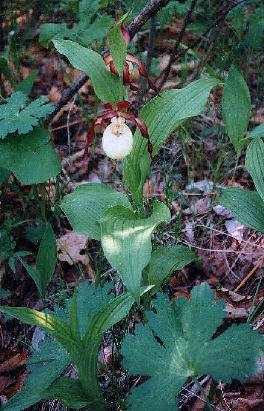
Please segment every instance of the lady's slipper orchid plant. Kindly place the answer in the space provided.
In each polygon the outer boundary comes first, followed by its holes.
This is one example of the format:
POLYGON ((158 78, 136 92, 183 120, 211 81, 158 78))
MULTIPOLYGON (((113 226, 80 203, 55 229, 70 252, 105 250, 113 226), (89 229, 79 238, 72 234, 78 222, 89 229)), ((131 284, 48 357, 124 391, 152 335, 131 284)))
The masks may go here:
MULTIPOLYGON (((130 103, 127 101, 122 101, 115 104, 110 103, 104 104, 105 111, 94 120, 92 127, 89 128, 87 134, 87 148, 94 141, 95 135, 95 131, 103 126, 105 122, 110 120, 111 122, 105 129, 103 132, 102 146, 107 156, 113 159, 122 159, 128 155, 131 151, 133 146, 133 135, 130 129, 126 123, 126 121, 134 122, 140 130, 142 135, 147 141, 147 146, 149 154, 152 157, 153 148, 149 138, 147 127, 144 121, 127 111, 130 107, 130 103)), ((136 57, 128 53, 124 64, 123 77, 123 81, 124 85, 129 85, 132 90, 137 90, 140 88, 132 82, 140 76, 147 78, 149 86, 154 90, 157 88, 149 78, 143 63, 136 57)), ((119 76, 118 72, 114 64, 111 54, 107 51, 103 56, 105 63, 113 75, 119 76)), ((122 35, 127 46, 131 38, 123 23, 121 26, 122 35)))

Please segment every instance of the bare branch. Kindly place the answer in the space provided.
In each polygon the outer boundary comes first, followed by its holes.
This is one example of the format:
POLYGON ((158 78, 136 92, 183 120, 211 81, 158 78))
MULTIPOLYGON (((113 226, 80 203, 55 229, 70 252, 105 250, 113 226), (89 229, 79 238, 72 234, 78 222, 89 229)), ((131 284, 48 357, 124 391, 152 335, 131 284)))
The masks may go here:
POLYGON ((175 44, 168 63, 163 73, 163 77, 158 87, 157 92, 159 92, 166 81, 169 75, 173 61, 177 55, 180 44, 182 41, 186 28, 189 23, 190 22, 193 11, 198 0, 192 0, 192 2, 188 11, 184 19, 181 29, 179 33, 175 44))
MULTIPOLYGON (((129 24, 128 29, 129 34, 132 39, 143 25, 162 8, 166 6, 169 2, 169 0, 150 0, 141 11, 139 15, 129 24)), ((55 115, 59 112, 78 91, 85 83, 89 77, 85 74, 81 74, 80 77, 75 80, 70 87, 65 90, 61 98, 57 104, 56 103, 55 109, 51 115, 47 117, 47 121, 51 121, 55 115)))

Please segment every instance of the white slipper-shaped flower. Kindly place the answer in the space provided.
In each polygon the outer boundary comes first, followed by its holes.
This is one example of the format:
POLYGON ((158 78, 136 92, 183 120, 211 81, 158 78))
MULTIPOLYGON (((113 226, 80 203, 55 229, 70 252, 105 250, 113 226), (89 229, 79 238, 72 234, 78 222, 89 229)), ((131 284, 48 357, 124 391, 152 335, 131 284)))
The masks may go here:
POLYGON ((118 160, 125 158, 131 151, 133 146, 133 135, 129 127, 127 126, 123 117, 113 117, 111 120, 111 124, 106 127, 103 133, 102 144, 103 149, 108 157, 118 160))

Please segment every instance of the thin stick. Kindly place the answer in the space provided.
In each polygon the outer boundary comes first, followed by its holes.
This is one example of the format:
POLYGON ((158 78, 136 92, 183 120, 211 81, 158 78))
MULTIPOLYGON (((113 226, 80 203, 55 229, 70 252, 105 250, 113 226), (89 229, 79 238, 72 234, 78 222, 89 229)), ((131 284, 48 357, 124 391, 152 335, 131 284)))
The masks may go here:
POLYGON ((158 87, 157 92, 158 93, 159 92, 166 81, 168 77, 171 70, 171 66, 177 54, 180 44, 181 43, 186 30, 186 28, 189 23, 191 19, 192 13, 198 0, 192 0, 192 2, 183 22, 183 24, 179 33, 175 44, 169 60, 168 64, 165 69, 163 75, 163 77, 158 87))
POLYGON ((246 276, 241 282, 234 290, 234 292, 238 292, 238 291, 248 280, 255 272, 258 268, 260 268, 262 262, 264 258, 263 255, 257 262, 255 266, 253 268, 246 276))

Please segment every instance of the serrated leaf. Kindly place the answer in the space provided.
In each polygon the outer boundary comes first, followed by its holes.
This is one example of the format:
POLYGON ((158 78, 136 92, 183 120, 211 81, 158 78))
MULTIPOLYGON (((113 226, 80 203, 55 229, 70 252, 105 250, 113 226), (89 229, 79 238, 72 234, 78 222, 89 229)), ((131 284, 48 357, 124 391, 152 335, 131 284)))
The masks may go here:
POLYGON ((66 56, 71 64, 77 69, 85 72, 91 79, 97 97, 104 103, 110 102, 115 103, 124 100, 124 87, 120 79, 110 73, 107 69, 102 57, 96 52, 90 49, 84 47, 75 42, 68 40, 54 40, 53 43, 58 52, 66 56))
POLYGON ((97 183, 90 183, 88 184, 83 184, 77 187, 73 193, 65 196, 61 204, 61 208, 66 215, 73 229, 79 233, 95 239, 100 240, 101 237, 99 221, 105 211, 109 208, 118 205, 122 205, 128 208, 131 207, 127 197, 123 194, 116 191, 112 187, 97 183))
POLYGON ((8 136, 5 140, 0 142, 0 166, 13 172, 16 177, 24 184, 35 184, 44 182, 51 177, 54 177, 60 173, 61 167, 59 159, 50 142, 50 135, 47 129, 35 128, 33 131, 26 135, 20 136, 12 135, 8 136))
POLYGON ((256 138, 252 141, 251 141, 247 148, 245 165, 251 176, 254 182, 257 191, 263 201, 263 207, 264 205, 264 144, 261 138, 256 138))
POLYGON ((165 296, 159 296, 156 302, 157 314, 152 313, 146 314, 149 321, 146 326, 136 326, 135 336, 130 335, 125 338, 122 350, 124 358, 124 366, 131 374, 151 377, 148 381, 133 390, 128 402, 132 411, 142 409, 146 411, 175 411, 177 407, 175 398, 188 378, 208 374, 214 378, 230 383, 233 378, 243 380, 257 371, 257 361, 263 341, 263 336, 251 330, 247 324, 231 327, 219 337, 211 339, 223 320, 224 316, 224 301, 215 301, 214 294, 206 283, 193 289, 191 295, 191 301, 181 298, 169 304, 165 296), (155 337, 159 337, 159 342, 155 337))
POLYGON ((252 192, 237 188, 228 188, 223 191, 219 199, 219 204, 226 208, 230 209, 237 219, 239 221, 247 226, 263 233, 264 233, 264 204, 260 196, 257 192, 252 192))
POLYGON ((197 259, 196 254, 191 250, 184 246, 179 245, 170 247, 161 246, 152 252, 150 261, 144 272, 143 277, 143 285, 154 285, 155 287, 150 290, 151 295, 152 294, 157 292, 166 278, 174 271, 179 270, 191 262, 197 259))
POLYGON ((3 139, 9 134, 13 133, 18 132, 18 134, 26 134, 32 130, 34 126, 39 125, 39 120, 49 114, 54 110, 54 106, 50 104, 47 104, 48 99, 45 97, 40 97, 29 104, 25 107, 27 98, 25 94, 20 91, 17 91, 7 98, 4 103, 0 104, 0 138, 3 139))
POLYGON ((151 216, 145 219, 139 219, 131 210, 121 206, 116 206, 106 211, 100 221, 101 229, 101 240, 104 253, 110 263, 120 276, 128 290, 137 297, 139 297, 142 272, 150 260, 151 254, 151 235, 156 226, 162 222, 168 222, 170 219, 170 213, 167 207, 161 203, 155 203, 153 209, 151 216))
MULTIPOLYGON (((219 80, 212 78, 207 79, 202 79, 194 82, 180 90, 170 90, 162 93, 148 102, 139 113, 139 117, 143 119, 147 125, 151 141, 153 145, 153 155, 157 154, 161 146, 175 129, 186 119, 200 114, 203 110, 206 104, 211 89, 219 83, 219 80)), ((134 136, 133 150, 126 159, 124 165, 125 183, 128 189, 132 194, 134 199, 137 204, 142 204, 143 198, 143 185, 150 168, 150 157, 147 150, 147 142, 141 135, 138 128, 134 136)))
POLYGON ((5 411, 18 411, 23 410, 29 407, 45 398, 44 392, 61 374, 71 362, 69 354, 56 341, 45 338, 45 340, 39 344, 39 351, 33 351, 29 360, 28 367, 29 372, 22 390, 12 397, 9 400, 2 409, 5 411))
POLYGON ((240 154, 243 144, 244 135, 247 130, 250 116, 251 107, 250 96, 247 84, 242 76, 235 66, 232 66, 229 72, 228 77, 224 85, 222 99, 222 114, 226 131, 232 142, 237 153, 240 154))
POLYGON ((122 78, 123 73, 124 65, 126 58, 127 50, 126 45, 121 29, 121 24, 123 23, 124 19, 122 17, 121 21, 117 22, 114 27, 110 30, 108 35, 109 39, 109 46, 111 57, 112 55, 113 62, 118 72, 120 77, 122 78))

